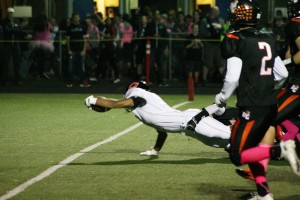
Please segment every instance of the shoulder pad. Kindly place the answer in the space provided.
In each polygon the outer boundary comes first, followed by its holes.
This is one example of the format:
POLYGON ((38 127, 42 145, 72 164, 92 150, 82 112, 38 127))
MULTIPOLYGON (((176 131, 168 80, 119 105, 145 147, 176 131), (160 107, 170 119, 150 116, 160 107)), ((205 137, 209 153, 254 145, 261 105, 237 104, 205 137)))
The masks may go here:
POLYGON ((238 33, 236 32, 230 32, 232 33, 228 33, 224 39, 221 44, 221 53, 223 58, 226 59, 231 58, 229 57, 237 56, 238 52, 237 53, 238 46, 238 42, 240 39, 240 37, 238 33))

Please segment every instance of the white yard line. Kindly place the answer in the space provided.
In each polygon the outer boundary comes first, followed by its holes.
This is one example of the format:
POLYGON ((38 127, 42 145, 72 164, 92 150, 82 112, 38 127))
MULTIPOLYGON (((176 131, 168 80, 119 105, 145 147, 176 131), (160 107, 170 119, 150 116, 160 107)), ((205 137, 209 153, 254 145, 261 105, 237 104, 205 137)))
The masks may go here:
MULTIPOLYGON (((0 200, 6 200, 12 198, 26 189, 30 186, 39 181, 40 181, 49 176, 59 169, 67 165, 86 153, 90 152, 91 151, 100 146, 115 140, 116 139, 134 130, 143 124, 144 123, 140 122, 136 124, 104 140, 94 144, 72 155, 60 162, 60 163, 49 168, 40 174, 33 178, 27 181, 15 188, 9 191, 4 195, 0 197, 0 200)), ((173 106, 175 109, 185 105, 189 103, 190 102, 184 102, 173 106)))

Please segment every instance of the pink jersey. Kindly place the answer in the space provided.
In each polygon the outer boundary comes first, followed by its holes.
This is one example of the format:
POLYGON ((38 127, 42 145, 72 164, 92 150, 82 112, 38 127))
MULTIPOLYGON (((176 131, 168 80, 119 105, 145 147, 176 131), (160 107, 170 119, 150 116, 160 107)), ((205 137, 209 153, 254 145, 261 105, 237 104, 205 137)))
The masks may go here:
POLYGON ((122 35, 121 42, 122 44, 126 43, 130 43, 132 42, 133 34, 133 29, 131 25, 127 22, 123 23, 121 23, 120 26, 120 32, 122 35))
POLYGON ((48 25, 46 29, 42 32, 37 32, 34 34, 34 38, 33 38, 34 40, 45 41, 51 41, 51 34, 50 29, 51 31, 52 27, 51 23, 48 23, 48 25))
POLYGON ((51 31, 52 27, 51 23, 48 23, 47 29, 42 32, 37 32, 34 34, 33 41, 30 45, 31 49, 45 49, 51 52, 55 51, 54 50, 54 46, 51 40, 51 34, 50 29, 51 31))

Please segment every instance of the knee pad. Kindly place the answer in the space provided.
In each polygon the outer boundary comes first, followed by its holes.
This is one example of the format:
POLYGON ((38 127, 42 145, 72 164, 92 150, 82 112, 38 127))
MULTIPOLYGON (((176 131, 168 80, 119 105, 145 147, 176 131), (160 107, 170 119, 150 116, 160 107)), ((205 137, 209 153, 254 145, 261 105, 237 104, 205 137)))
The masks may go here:
POLYGON ((241 166, 242 165, 241 162, 241 154, 237 151, 232 151, 230 154, 230 159, 233 164, 237 166, 241 166))

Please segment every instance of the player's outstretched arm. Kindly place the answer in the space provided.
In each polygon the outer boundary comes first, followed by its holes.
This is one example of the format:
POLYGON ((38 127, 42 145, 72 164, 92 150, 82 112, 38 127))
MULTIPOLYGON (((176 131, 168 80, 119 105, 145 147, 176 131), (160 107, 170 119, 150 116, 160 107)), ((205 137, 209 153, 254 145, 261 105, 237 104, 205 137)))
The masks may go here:
POLYGON ((220 105, 226 102, 229 97, 231 96, 234 91, 238 86, 238 84, 242 68, 242 60, 239 58, 236 57, 232 57, 227 59, 227 70, 224 82, 223 87, 220 93, 216 95, 215 99, 215 103, 218 105, 220 105))
POLYGON ((92 95, 85 99, 85 103, 87 107, 91 107, 89 106, 94 105, 100 106, 102 107, 111 109, 116 108, 130 108, 134 106, 134 102, 132 98, 125 99, 119 100, 111 99, 107 99, 104 97, 95 97, 92 95))

